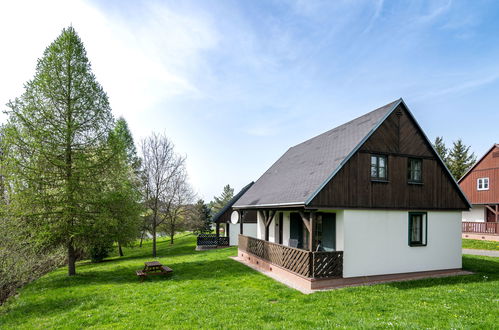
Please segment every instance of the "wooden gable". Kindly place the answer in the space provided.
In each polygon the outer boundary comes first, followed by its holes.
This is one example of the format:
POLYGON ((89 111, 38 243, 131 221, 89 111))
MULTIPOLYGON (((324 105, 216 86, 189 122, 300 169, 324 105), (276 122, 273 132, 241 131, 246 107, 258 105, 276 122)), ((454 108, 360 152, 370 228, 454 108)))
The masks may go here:
POLYGON ((441 163, 431 146, 419 127, 405 107, 402 102, 381 124, 350 158, 336 174, 317 194, 311 201, 308 206, 313 207, 336 208, 371 208, 420 210, 463 210, 468 209, 468 203, 447 170, 441 163), (370 172, 370 160, 371 154, 377 154, 386 155, 388 160, 388 180, 384 182, 371 181, 370 172), (422 159, 422 184, 414 184, 408 183, 408 161, 410 157, 422 159))
POLYGON ((461 188, 468 197, 472 204, 499 204, 499 145, 494 145, 472 168, 459 182, 461 188), (477 180, 480 178, 489 178, 489 190, 477 190, 477 180))

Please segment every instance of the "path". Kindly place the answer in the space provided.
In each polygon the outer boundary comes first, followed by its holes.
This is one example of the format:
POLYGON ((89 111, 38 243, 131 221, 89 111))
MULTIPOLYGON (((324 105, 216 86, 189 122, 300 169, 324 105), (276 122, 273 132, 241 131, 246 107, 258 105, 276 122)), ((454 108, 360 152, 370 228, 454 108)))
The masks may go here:
POLYGON ((495 257, 499 257, 499 251, 493 250, 488 250, 470 249, 462 249, 462 253, 465 254, 478 255, 482 256, 495 257))

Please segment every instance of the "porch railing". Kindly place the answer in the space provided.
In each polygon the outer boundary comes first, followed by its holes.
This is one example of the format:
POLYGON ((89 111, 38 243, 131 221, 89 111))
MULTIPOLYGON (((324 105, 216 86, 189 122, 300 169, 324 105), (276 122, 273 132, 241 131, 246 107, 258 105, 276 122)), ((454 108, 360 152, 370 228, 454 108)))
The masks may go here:
POLYGON ((216 234, 199 234, 197 237, 197 245, 200 246, 215 246, 213 247, 220 246, 229 246, 229 237, 222 237, 218 236, 218 238, 216 234))
POLYGON ((342 277, 343 263, 343 251, 339 251, 325 252, 321 251, 313 252, 269 242, 251 237, 239 235, 239 249, 285 269, 301 276, 311 278, 342 277))
POLYGON ((499 222, 462 222, 462 232, 471 233, 496 234, 499 234, 499 222))

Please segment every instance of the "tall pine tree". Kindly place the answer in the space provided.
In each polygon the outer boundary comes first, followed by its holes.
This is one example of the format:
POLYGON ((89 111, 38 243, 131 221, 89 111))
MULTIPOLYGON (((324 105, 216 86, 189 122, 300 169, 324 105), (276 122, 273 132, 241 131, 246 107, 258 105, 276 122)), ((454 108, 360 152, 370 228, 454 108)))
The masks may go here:
POLYGON ((444 142, 443 137, 439 137, 437 136, 434 141, 433 146, 434 148, 446 165, 447 167, 448 165, 448 150, 444 142))
POLYGON ((213 215, 220 211, 233 197, 234 195, 234 189, 229 186, 231 185, 227 184, 228 185, 224 186, 222 194, 219 196, 215 196, 213 201, 210 202, 210 207, 213 215))
POLYGON ((9 103, 8 119, 5 138, 7 147, 5 158, 6 174, 9 185, 11 202, 8 210, 11 218, 22 222, 30 231, 36 244, 52 246, 64 245, 67 250, 69 275, 75 275, 76 250, 83 248, 90 242, 96 230, 104 230, 107 226, 100 194, 105 187, 105 173, 113 160, 114 155, 107 142, 114 121, 106 94, 94 75, 83 44, 73 27, 64 29, 58 38, 47 47, 37 64, 34 78, 26 83, 24 94, 9 103))
POLYGON ((448 164, 449 169, 456 180, 459 180, 466 172, 476 161, 476 157, 474 153, 470 152, 470 146, 466 146, 461 139, 459 139, 453 143, 453 146, 448 155, 448 164))

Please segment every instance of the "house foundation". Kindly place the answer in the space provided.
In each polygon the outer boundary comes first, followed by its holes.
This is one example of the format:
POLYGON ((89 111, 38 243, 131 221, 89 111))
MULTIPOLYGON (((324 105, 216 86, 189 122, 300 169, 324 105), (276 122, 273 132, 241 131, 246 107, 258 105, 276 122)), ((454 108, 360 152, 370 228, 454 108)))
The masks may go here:
POLYGON ((233 259, 270 277, 282 283, 303 293, 308 294, 318 291, 336 289, 346 287, 378 284, 383 283, 433 278, 445 277, 461 275, 469 275, 474 273, 460 269, 453 269, 430 271, 405 273, 381 275, 345 278, 339 277, 314 279, 301 276, 247 252, 239 250, 237 257, 233 257, 233 259))

